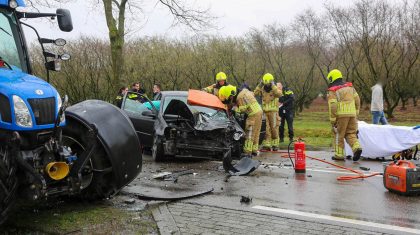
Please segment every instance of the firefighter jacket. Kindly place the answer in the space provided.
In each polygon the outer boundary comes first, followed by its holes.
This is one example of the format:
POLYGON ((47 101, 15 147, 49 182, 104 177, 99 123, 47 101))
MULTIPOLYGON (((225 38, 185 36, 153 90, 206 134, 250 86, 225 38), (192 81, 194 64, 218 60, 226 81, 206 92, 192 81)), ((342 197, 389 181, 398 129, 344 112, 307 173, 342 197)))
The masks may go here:
POLYGON ((278 108, 279 101, 279 97, 281 97, 282 93, 282 92, 278 90, 277 86, 273 84, 269 84, 268 88, 265 84, 262 88, 261 86, 257 86, 257 87, 254 91, 255 96, 261 96, 262 98, 262 108, 264 112, 277 112, 278 108))
POLYGON ((244 113, 250 116, 254 115, 262 111, 261 107, 257 101, 253 93, 247 89, 242 89, 244 90, 240 91, 236 98, 236 103, 238 107, 239 108, 235 111, 239 113, 244 113))
POLYGON ((283 91, 283 95, 279 100, 282 105, 279 110, 281 116, 282 115, 286 114, 294 113, 294 93, 293 91, 286 87, 284 87, 283 91))
MULTIPOLYGON (((202 89, 204 91, 208 93, 212 94, 216 96, 218 96, 219 90, 222 86, 216 83, 202 89)), ((225 84, 223 86, 225 86, 229 85, 226 81, 225 84)))
POLYGON ((330 122, 335 124, 336 118, 343 117, 357 117, 359 113, 360 105, 360 99, 358 94, 351 83, 344 83, 342 82, 338 84, 331 86, 328 90, 328 96, 329 112, 330 122))

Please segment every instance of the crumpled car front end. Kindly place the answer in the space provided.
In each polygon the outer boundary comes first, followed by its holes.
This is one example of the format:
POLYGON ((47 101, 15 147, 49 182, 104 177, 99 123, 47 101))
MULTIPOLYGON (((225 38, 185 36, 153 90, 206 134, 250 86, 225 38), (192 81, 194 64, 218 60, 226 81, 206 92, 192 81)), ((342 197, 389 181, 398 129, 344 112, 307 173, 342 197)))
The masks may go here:
POLYGON ((164 125, 157 129, 163 130, 162 137, 164 139, 163 144, 165 155, 211 159, 222 160, 226 153, 230 153, 233 158, 238 159, 240 155, 244 132, 240 126, 232 119, 227 116, 225 110, 208 108, 204 107, 187 105, 183 100, 174 99, 169 103, 167 108, 162 116, 163 121, 157 122, 164 125))

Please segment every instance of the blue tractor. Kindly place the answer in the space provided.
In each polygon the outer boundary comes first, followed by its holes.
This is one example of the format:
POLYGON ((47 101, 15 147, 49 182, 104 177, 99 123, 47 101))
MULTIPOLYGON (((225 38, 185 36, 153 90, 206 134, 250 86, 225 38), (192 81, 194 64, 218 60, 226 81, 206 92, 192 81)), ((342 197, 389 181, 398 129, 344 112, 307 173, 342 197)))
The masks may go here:
POLYGON ((141 147, 135 130, 128 117, 116 107, 103 101, 88 100, 69 107, 67 96, 61 97, 55 88, 49 84, 49 71, 59 71, 61 61, 71 59, 68 54, 57 55, 45 50, 44 44, 54 44, 62 47, 66 42, 62 39, 54 40, 40 37, 36 29, 20 19, 27 18, 49 17, 57 20, 59 26, 62 31, 69 32, 73 29, 70 13, 67 9, 57 9, 56 13, 39 13, 21 12, 16 8, 25 6, 23 0, 0 0, 0 225, 5 221, 16 199, 29 200, 38 200, 60 196, 70 196, 89 199, 107 198, 115 194, 136 177, 141 170, 142 164, 141 147), (28 27, 35 30, 42 48, 47 72, 47 81, 32 75, 32 69, 22 27, 28 27))

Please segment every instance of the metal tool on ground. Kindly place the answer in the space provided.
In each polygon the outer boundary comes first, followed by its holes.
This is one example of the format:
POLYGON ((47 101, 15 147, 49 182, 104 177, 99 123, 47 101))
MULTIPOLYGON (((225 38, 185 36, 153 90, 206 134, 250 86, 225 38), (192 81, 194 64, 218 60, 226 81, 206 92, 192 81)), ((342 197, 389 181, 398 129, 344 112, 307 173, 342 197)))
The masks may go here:
POLYGON ((385 167, 383 180, 385 188, 386 188, 391 192, 397 193, 403 195, 420 195, 420 164, 415 164, 414 162, 405 160, 398 160, 400 161, 390 163, 385 167))

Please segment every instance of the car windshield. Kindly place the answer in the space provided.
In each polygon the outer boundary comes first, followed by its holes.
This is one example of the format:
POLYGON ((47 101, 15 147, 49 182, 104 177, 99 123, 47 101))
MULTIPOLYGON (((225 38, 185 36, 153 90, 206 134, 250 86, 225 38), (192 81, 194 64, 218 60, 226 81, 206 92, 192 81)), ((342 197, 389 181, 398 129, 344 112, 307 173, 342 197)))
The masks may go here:
MULTIPOLYGON (((125 103, 123 109, 126 111, 131 112, 136 114, 140 114, 144 111, 148 110, 152 110, 152 106, 149 102, 143 103, 141 103, 135 100, 127 99, 126 98, 125 103)), ((158 111, 160 106, 160 101, 152 101, 153 105, 155 106, 158 111)))
POLYGON ((165 96, 164 100, 163 101, 163 110, 165 111, 169 103, 173 100, 179 100, 185 103, 189 107, 193 114, 198 113, 200 113, 209 118, 216 120, 226 120, 228 119, 227 115, 225 111, 207 107, 193 105, 189 105, 187 102, 187 97, 185 96, 165 96))
POLYGON ((19 54, 18 44, 19 40, 17 28, 16 21, 11 12, 7 11, 4 9, 0 9, 0 57, 10 65, 16 68, 22 69, 22 63, 21 58, 19 54))

